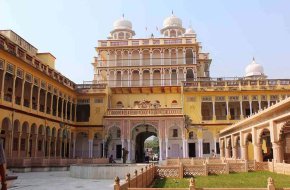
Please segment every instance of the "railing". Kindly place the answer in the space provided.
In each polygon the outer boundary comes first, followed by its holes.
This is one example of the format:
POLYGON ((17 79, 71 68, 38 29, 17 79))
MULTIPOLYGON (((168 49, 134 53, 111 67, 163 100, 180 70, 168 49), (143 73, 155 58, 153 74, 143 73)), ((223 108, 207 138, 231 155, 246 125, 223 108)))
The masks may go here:
POLYGON ((143 39, 136 39, 118 40, 99 40, 99 47, 116 46, 129 46, 134 45, 132 46, 145 45, 158 45, 177 44, 192 44, 196 43, 196 38, 192 37, 193 38, 161 38, 143 39))
POLYGON ((191 89, 195 91, 213 91, 222 90, 231 91, 244 89, 259 90, 264 90, 271 89, 269 90, 280 89, 290 89, 290 79, 256 79, 236 78, 200 78, 196 79, 193 79, 193 81, 182 81, 184 82, 182 84, 184 88, 191 89))
POLYGON ((182 110, 182 108, 162 108, 150 109, 152 108, 146 109, 139 108, 133 109, 124 108, 122 109, 108 109, 106 115, 109 116, 142 116, 147 115, 145 116, 154 115, 183 115, 182 110))
MULTIPOLYGON (((38 51, 35 48, 30 51, 27 50, 23 51, 19 49, 24 47, 22 47, 17 43, 13 42, 13 40, 12 40, 7 37, 0 34, 0 39, 1 37, 0 43, 0 47, 14 56, 18 57, 30 65, 31 65, 42 72, 48 75, 48 71, 47 69, 45 70, 42 68, 48 68, 42 63, 40 62, 35 55, 35 53, 38 51), (27 52, 34 52, 33 55, 33 57, 28 54, 27 52), (17 46, 21 47, 17 50, 16 46, 17 46), (3 39, 8 39, 5 41, 1 39, 3 39)), ((64 77, 62 78, 66 78, 66 80, 69 82, 64 82, 64 80, 59 80, 57 76, 56 80, 66 86, 72 89, 76 88, 74 83, 59 73, 55 70, 53 70, 55 74, 64 77)))

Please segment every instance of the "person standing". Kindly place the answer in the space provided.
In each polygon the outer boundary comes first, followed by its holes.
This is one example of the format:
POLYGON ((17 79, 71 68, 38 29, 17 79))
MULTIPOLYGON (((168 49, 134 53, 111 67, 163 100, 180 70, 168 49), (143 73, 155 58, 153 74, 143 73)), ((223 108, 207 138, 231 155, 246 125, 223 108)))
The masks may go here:
POLYGON ((0 170, 1 182, 1 186, 2 184, 1 190, 7 190, 6 175, 6 162, 5 153, 3 147, 3 140, 1 137, 0 142, 0 170))

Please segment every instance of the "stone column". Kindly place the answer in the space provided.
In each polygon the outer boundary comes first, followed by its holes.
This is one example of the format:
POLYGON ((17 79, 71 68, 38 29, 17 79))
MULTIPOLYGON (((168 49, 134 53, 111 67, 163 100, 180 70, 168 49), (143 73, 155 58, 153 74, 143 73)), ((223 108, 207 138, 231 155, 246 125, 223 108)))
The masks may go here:
POLYGON ((140 61, 139 66, 143 66, 143 56, 142 52, 140 52, 139 57, 140 57, 140 61))
POLYGON ((212 108, 213 116, 213 120, 216 120, 215 105, 215 101, 213 101, 212 104, 212 108))
POLYGON ((20 131, 18 134, 18 142, 17 155, 18 159, 21 155, 21 141, 22 137, 21 139, 22 135, 22 134, 20 131))
POLYGON ((276 162, 281 163, 283 162, 283 155, 281 153, 282 151, 280 150, 284 147, 282 147, 280 142, 272 142, 273 152, 273 158, 276 162))
POLYGON ((91 158, 92 158, 93 154, 93 141, 94 140, 90 139, 88 141, 88 151, 89 149, 88 157, 91 158))
POLYGON ((198 139, 199 149, 199 157, 203 157, 203 139, 198 139))
POLYGON ((39 79, 39 85, 38 90, 37 94, 38 93, 37 105, 36 109, 39 113, 40 105, 40 94, 41 86, 40 88, 41 82, 39 79))
POLYGON ((227 145, 226 146, 225 153, 225 157, 228 158, 230 158, 230 149, 231 147, 227 145))
POLYGON ((35 133, 32 137, 32 141, 35 143, 32 143, 32 155, 31 153, 32 157, 37 157, 38 147, 38 135, 36 134, 35 133))
POLYGON ((226 110, 227 120, 230 119, 229 106, 229 102, 227 98, 226 101, 226 110))
POLYGON ((263 161, 262 150, 262 144, 253 144, 254 148, 254 160, 258 162, 262 162, 263 161))
POLYGON ((232 156, 235 160, 236 158, 237 160, 238 154, 237 146, 235 144, 232 148, 232 156))
POLYGON ((48 149, 47 153, 47 157, 50 158, 51 152, 51 136, 49 136, 47 140, 47 151, 48 149))
POLYGON ((183 50, 183 64, 186 64, 186 51, 184 47, 183 50))
POLYGON ((220 156, 221 158, 225 157, 224 152, 225 151, 223 146, 220 146, 220 156))
POLYGON ((25 73, 23 73, 22 87, 21 98, 21 103, 20 103, 22 108, 23 108, 24 100, 24 92, 25 88, 24 90, 25 84, 25 73))
POLYGON ((30 152, 29 154, 30 150, 30 134, 27 134, 26 137, 25 141, 25 145, 26 157, 30 157, 30 152))
POLYGON ((244 101, 240 100, 240 113, 241 111, 240 115, 240 119, 243 119, 244 118, 243 111, 243 102, 244 101))
POLYGON ((103 154, 102 152, 104 158, 106 156, 105 153, 105 140, 103 138, 103 154))
POLYGON ((131 162, 131 157, 132 153, 131 146, 131 140, 129 139, 127 139, 128 149, 129 153, 128 154, 128 161, 131 162))
POLYGON ((56 159, 57 153, 56 154, 57 151, 57 139, 58 138, 54 137, 54 156, 56 159))
POLYGON ((246 144, 247 145, 242 145, 241 148, 241 159, 246 160, 248 160, 248 145, 246 144))
POLYGON ((150 70, 150 86, 153 86, 153 80, 154 80, 153 76, 153 72, 154 71, 150 70))
POLYGON ((217 148, 216 144, 217 140, 218 139, 214 138, 214 151, 216 155, 217 153, 217 148))
POLYGON ((249 100, 250 113, 250 115, 254 114, 252 112, 252 102, 253 101, 249 100))
POLYGON ((59 101, 59 96, 57 96, 56 99, 56 117, 58 117, 58 113, 59 101))
POLYGON ((77 157, 75 156, 76 150, 76 138, 74 138, 73 141, 73 158, 77 157))
POLYGON ((60 159, 62 156, 62 149, 63 143, 63 139, 59 138, 59 153, 60 159))
POLYGON ((153 52, 151 50, 150 52, 150 65, 152 65, 152 56, 153 52))
POLYGON ((16 76, 14 73, 13 79, 12 90, 13 88, 12 95, 12 104, 16 103, 15 102, 15 94, 16 88, 15 90, 16 80, 16 76))
POLYGON ((159 161, 162 161, 163 160, 163 156, 162 155, 163 152, 162 141, 163 143, 162 138, 159 138, 159 161))
POLYGON ((182 139, 183 145, 183 158, 186 158, 186 143, 185 139, 182 139))
POLYGON ((169 145, 168 142, 168 138, 166 138, 165 141, 165 146, 166 156, 166 160, 168 157, 168 149, 169 145))

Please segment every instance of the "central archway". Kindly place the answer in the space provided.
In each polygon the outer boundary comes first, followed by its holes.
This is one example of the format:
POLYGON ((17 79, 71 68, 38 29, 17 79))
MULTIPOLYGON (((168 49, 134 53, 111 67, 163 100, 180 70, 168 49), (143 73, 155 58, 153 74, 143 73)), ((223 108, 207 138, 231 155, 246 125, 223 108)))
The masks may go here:
POLYGON ((158 137, 158 133, 156 128, 153 125, 149 124, 142 124, 135 126, 132 132, 133 137, 131 138, 134 140, 135 144, 135 151, 134 153, 135 157, 133 157, 136 163, 141 163, 149 160, 145 160, 145 156, 148 156, 148 150, 151 154, 151 151, 146 148, 145 145, 145 140, 148 139, 152 138, 152 140, 154 136, 157 137, 158 137))

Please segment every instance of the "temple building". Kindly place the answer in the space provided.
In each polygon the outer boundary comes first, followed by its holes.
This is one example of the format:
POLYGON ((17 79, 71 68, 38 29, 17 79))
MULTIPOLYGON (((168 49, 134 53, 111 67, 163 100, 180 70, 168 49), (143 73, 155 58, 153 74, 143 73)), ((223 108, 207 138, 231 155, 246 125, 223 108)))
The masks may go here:
MULTIPOLYGON (((5 142, 5 151, 11 164, 15 159, 48 158, 99 158, 111 155, 117 160, 122 158, 122 147, 129 151, 127 162, 144 162, 144 142, 148 137, 157 136, 159 144, 159 161, 168 158, 209 157, 213 151, 219 155, 222 149, 221 156, 231 154, 225 152, 224 147, 228 137, 220 138, 220 131, 290 96, 290 79, 268 79, 262 66, 253 59, 246 67, 244 76, 233 78, 226 77, 214 78, 210 77, 210 67, 212 61, 208 53, 204 52, 195 32, 190 25, 186 30, 181 19, 172 14, 164 20, 161 31, 161 37, 135 38, 135 32, 132 23, 123 17, 115 21, 107 39, 97 41, 96 54, 92 63, 94 71, 92 81, 76 84, 55 69, 55 57, 50 53, 40 53, 35 47, 11 30, 0 30, 0 119, 1 137, 5 142)), ((249 155, 248 159, 255 159, 249 155)))

